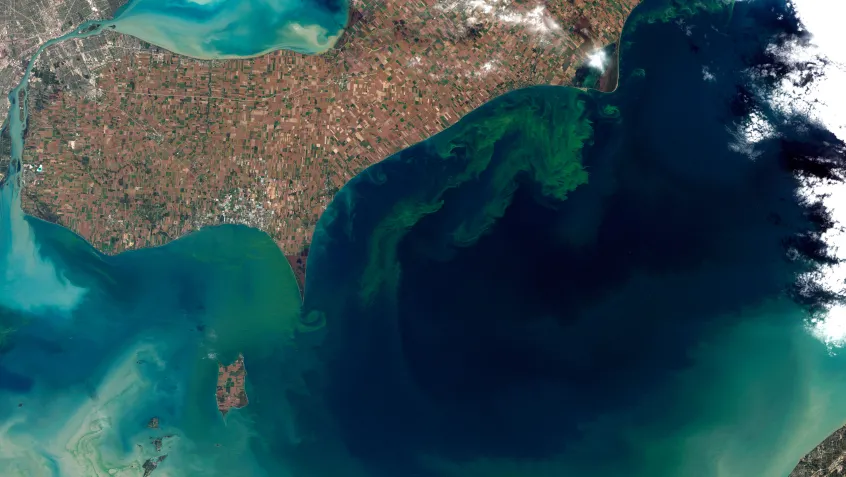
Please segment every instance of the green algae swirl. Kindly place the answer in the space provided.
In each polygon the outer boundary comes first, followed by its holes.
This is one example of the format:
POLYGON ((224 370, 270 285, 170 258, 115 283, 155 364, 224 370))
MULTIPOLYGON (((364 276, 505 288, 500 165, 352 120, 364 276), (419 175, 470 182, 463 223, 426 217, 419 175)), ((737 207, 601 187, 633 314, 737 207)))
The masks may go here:
POLYGON ((551 199, 564 200, 575 188, 588 182, 588 173, 582 163, 582 149, 592 136, 592 125, 582 93, 574 89, 559 89, 544 95, 532 94, 527 90, 510 94, 481 108, 438 135, 398 156, 397 160, 410 161, 420 160, 414 151, 424 151, 439 158, 452 173, 430 179, 437 183, 396 203, 375 228, 370 238, 368 260, 361 282, 360 297, 365 302, 372 301, 381 288, 398 282, 401 271, 396 256, 397 246, 409 229, 423 218, 440 210, 445 193, 487 175, 484 202, 464 216, 451 233, 452 246, 466 247, 474 244, 505 212, 522 176, 528 176, 539 185, 541 194, 551 199))
MULTIPOLYGON (((792 459, 844 415, 842 365, 800 327, 804 310, 780 293, 795 276, 797 263, 784 264, 780 239, 789 232, 810 230, 801 207, 781 199, 795 190, 770 155, 756 163, 728 155, 724 142, 706 139, 712 134, 727 136, 724 125, 701 111, 726 102, 708 86, 666 108, 685 115, 659 114, 672 86, 661 63, 670 63, 674 82, 684 71, 700 79, 700 66, 669 55, 627 73, 635 79, 611 97, 562 88, 533 88, 501 96, 433 138, 401 152, 360 175, 337 196, 316 231, 303 317, 291 268, 268 237, 251 229, 227 227, 206 230, 165 247, 105 259, 57 228, 39 233, 40 254, 51 250, 74 268, 69 281, 88 285, 90 301, 66 321, 40 319, 33 328, 21 317, 0 315, 0 353, 11 342, 1 389, 11 405, 0 407, 0 425, 15 424, 7 440, 0 439, 0 475, 6 462, 28 462, 26 442, 40 442, 39 469, 58 459, 65 475, 137 475, 142 460, 162 455, 149 440, 147 418, 161 417, 168 458, 155 475, 537 477, 634 475, 648 477, 782 475, 792 459), (249 361, 249 406, 221 421, 214 405, 215 362, 243 351, 249 361), (39 391, 13 390, 8 376, 31 377, 36 384, 49 376, 28 353, 75 366, 51 366, 75 402, 15 403, 39 391), (638 102, 633 82, 652 87, 652 96, 638 102), (65 325, 85 331, 65 341, 65 325), (90 398, 74 384, 91 381, 90 398), (515 220, 524 228, 503 240, 515 220), (43 351, 39 340, 62 344, 43 351), (497 241, 519 247, 484 248, 497 241), (778 227, 765 213, 777 211, 778 227), (481 259, 467 267, 469 254, 481 259)), ((698 11, 655 0, 654 24, 698 11)), ((661 37, 645 49, 653 54, 669 44, 661 37)), ((684 76, 684 94, 694 84, 684 76)))
POLYGON ((782 166, 808 136, 771 118, 781 137, 759 142, 760 158, 754 161, 730 147, 735 123, 754 102, 736 87, 751 83, 745 71, 764 59, 760 38, 782 35, 774 21, 760 37, 747 35, 749 22, 776 15, 753 3, 652 1, 639 8, 626 28, 632 46, 624 53, 619 90, 608 95, 554 87, 522 89, 495 99, 445 131, 368 169, 343 188, 319 222, 309 263, 304 309, 308 326, 318 330, 315 350, 320 366, 310 383, 309 405, 301 405, 301 426, 319 430, 303 447, 316 456, 336 443, 345 450, 334 456, 364 463, 370 476, 536 477, 633 475, 649 477, 783 475, 810 446, 842 420, 844 406, 826 395, 843 392, 842 361, 830 358, 824 345, 802 328, 810 300, 794 300, 789 291, 801 274, 813 271, 817 260, 785 260, 785 246, 798 236, 808 239, 793 254, 815 253, 814 235, 827 223, 794 200, 798 173, 782 166), (319 425, 311 425, 320 408, 330 410, 319 425), (703 79, 704 67, 718 77, 703 79))

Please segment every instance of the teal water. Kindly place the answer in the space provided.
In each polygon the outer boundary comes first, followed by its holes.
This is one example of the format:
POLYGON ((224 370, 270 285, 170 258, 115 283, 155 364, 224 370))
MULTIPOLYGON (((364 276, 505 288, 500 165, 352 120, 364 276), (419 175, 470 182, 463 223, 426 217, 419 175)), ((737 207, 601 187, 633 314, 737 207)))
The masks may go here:
POLYGON ((24 216, 20 208, 19 170, 27 115, 26 80, 41 51, 62 40, 98 34, 110 25, 90 21, 69 34, 46 43, 35 54, 20 85, 10 93, 11 178, 0 193, 0 424, 0 474, 4 476, 74 476, 143 475, 145 463, 166 457, 155 470, 159 476, 291 475, 277 457, 299 440, 294 431, 286 394, 302 389, 294 336, 299 324, 300 295, 296 280, 285 257, 265 233, 244 227, 230 226, 204 230, 161 248, 109 257, 101 255, 82 239, 66 229, 24 216), (220 417, 215 398, 218 362, 229 363, 243 352, 248 374, 249 406, 220 417), (153 416, 159 419, 159 429, 148 429, 147 424, 153 416), (255 388, 252 383, 269 383, 255 388))
POLYGON ((299 375, 285 371, 298 369, 294 334, 299 322, 299 293, 293 273, 277 246, 264 233, 244 227, 228 226, 198 232, 165 247, 113 257, 98 255, 83 240, 64 229, 29 218, 12 226, 25 228, 39 238, 33 262, 6 263, 6 272, 27 278, 4 290, 4 304, 9 306, 0 317, 0 327, 10 332, 3 343, 0 364, 0 467, 3 476, 73 476, 138 475, 145 460, 167 454, 158 475, 261 476, 291 475, 278 459, 279 452, 297 443, 285 394, 301 388, 299 375), (230 363, 243 351, 249 375, 249 406, 220 417, 214 397, 218 362, 230 363), (149 419, 158 417, 160 429, 147 429, 149 419), (162 439, 162 450, 155 450, 155 438, 162 439), (49 275, 61 269, 61 277, 49 275))
POLYGON ((116 15, 115 19, 110 22, 119 32, 130 35, 182 55, 203 59, 243 58, 261 55, 275 50, 286 49, 311 54, 324 52, 335 44, 347 22, 348 4, 342 0, 131 0, 116 15))
MULTIPOLYGON (((647 2, 634 11, 622 39, 620 87, 613 95, 544 86, 509 93, 467 115, 459 124, 368 169, 343 188, 320 220, 309 256, 304 315, 319 328, 322 341, 312 351, 322 365, 311 385, 312 405, 325 409, 323 440, 339 439, 370 476, 635 476, 640 477, 787 476, 804 454, 846 422, 846 357, 820 335, 818 321, 842 323, 843 283, 828 277, 838 260, 826 238, 838 229, 826 209, 801 192, 809 184, 842 183, 845 145, 810 119, 774 108, 769 101, 785 77, 814 78, 774 52, 807 39, 786 3, 774 0, 739 2, 647 2)), ((320 454, 320 440, 302 446, 320 454)))
MULTIPOLYGON (((292 270, 271 239, 260 231, 234 226, 207 228, 163 247, 105 257, 68 230, 22 215, 15 175, 0 197, 0 476, 141 476, 143 462, 166 455, 153 476, 560 477, 564 476, 735 477, 787 475, 801 456, 846 421, 846 362, 841 349, 821 339, 815 324, 842 310, 842 291, 824 283, 830 267, 838 263, 824 238, 837 227, 826 210, 800 195, 803 185, 841 178, 845 145, 812 121, 774 109, 767 102, 775 84, 803 69, 774 55, 771 47, 805 38, 789 6, 781 0, 758 0, 740 3, 646 0, 632 15, 622 39, 620 88, 612 95, 548 86, 515 91, 488 103, 451 128, 366 170, 342 189, 319 221, 310 252, 305 301, 301 304, 292 270), (217 361, 229 362, 244 353, 250 404, 221 418, 214 402, 217 361), (770 128, 741 144, 752 116, 770 128), (153 416, 160 418, 160 430, 145 427, 153 416)), ((13 171, 19 167, 26 116, 23 85, 10 94, 13 171)))

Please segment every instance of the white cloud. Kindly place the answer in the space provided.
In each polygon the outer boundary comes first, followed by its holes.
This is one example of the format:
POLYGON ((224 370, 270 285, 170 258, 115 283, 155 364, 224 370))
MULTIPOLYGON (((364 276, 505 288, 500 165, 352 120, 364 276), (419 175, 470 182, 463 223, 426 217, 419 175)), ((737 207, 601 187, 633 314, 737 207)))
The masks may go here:
POLYGON ((716 77, 710 70, 707 66, 703 66, 702 69, 703 80, 705 81, 712 82, 716 81, 716 77))
POLYGON ((604 51, 600 49, 593 53, 588 57, 588 65, 600 71, 605 71, 607 56, 604 51))
POLYGON ((447 11, 460 10, 467 16, 469 23, 483 22, 498 23, 508 26, 521 26, 527 30, 541 35, 562 32, 562 28, 548 12, 543 4, 539 4, 527 9, 515 8, 512 0, 448 0, 438 3, 437 8, 447 11))
MULTIPOLYGON (((779 60, 791 65, 800 65, 794 72, 783 78, 769 98, 770 106, 783 114, 804 116, 828 129, 842 140, 846 140, 846 95, 843 90, 846 80, 846 30, 839 24, 846 13, 846 2, 823 0, 793 0, 793 5, 803 25, 812 36, 811 45, 794 42, 781 47, 771 46, 770 50, 779 60), (809 72, 813 74, 813 81, 807 82, 805 77, 809 72)), ((828 253, 838 260, 846 262, 846 182, 813 178, 801 178, 801 186, 797 194, 808 203, 821 202, 830 215, 834 225, 821 237, 827 246, 828 253)), ((812 317, 808 323, 809 331, 833 351, 846 345, 846 304, 834 304, 812 317)), ((846 263, 824 267, 813 275, 802 277, 829 292, 838 293, 846 292, 846 263)), ((756 137, 754 133, 746 136, 752 140, 756 137)), ((775 75, 771 72, 760 71, 757 73, 775 75)))
MULTIPOLYGON (((799 197, 807 203, 822 203, 834 224, 821 238, 827 246, 827 252, 840 263, 825 266, 820 270, 803 278, 829 292, 836 293, 846 293, 846 185, 842 181, 814 178, 800 178, 801 184, 798 193, 799 197)), ((808 325, 812 334, 825 343, 830 349, 841 348, 846 344, 846 304, 833 304, 810 319, 808 325)))

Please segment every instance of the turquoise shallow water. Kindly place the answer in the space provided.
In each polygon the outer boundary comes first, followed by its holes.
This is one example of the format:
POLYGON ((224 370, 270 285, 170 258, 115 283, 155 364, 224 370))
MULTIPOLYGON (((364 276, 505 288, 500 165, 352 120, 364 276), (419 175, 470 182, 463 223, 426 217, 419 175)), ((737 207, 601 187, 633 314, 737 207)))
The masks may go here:
POLYGON ((296 443, 285 393, 299 387, 299 375, 285 376, 285 369, 297 369, 293 336, 299 322, 299 292, 292 271, 276 245, 262 232, 235 226, 204 230, 162 248, 108 258, 95 253, 87 243, 63 228, 30 219, 13 225, 32 231, 38 238, 37 263, 6 264, 6 270, 29 276, 29 281, 17 281, 5 296, 27 296, 38 308, 11 303, 17 310, 5 310, 1 326, 14 330, 5 343, 0 362, 0 414, 3 424, 0 441, 0 467, 4 476, 47 476, 138 475, 144 460, 167 454, 167 465, 161 465, 161 475, 262 475, 277 476, 288 475, 268 446, 277 452, 296 443), (250 381, 264 385, 247 387, 250 405, 220 418, 214 397, 218 361, 230 363, 243 351, 250 381), (158 416, 161 429, 147 429, 147 421, 158 416), (58 279, 43 272, 46 266, 63 272, 58 279), (155 451, 154 438, 163 438, 162 451, 155 451), (259 446, 253 441, 257 434, 264 436, 259 446))
POLYGON ((347 2, 339 0, 130 0, 109 24, 115 26, 117 31, 131 35, 179 54, 202 59, 238 58, 256 56, 279 49, 286 49, 311 54, 326 51, 334 45, 346 25, 348 9, 347 2))
MULTIPOLYGON (((105 258, 70 231, 22 215, 14 179, 0 197, 0 476, 138 476, 144 461, 167 455, 153 476, 546 477, 566 476, 735 477, 786 475, 805 452, 846 421, 846 355, 815 337, 809 320, 842 302, 842 294, 819 285, 827 266, 835 262, 822 237, 835 228, 825 210, 797 197, 801 183, 841 175, 844 145, 811 121, 775 110, 766 103, 774 84, 804 68, 774 56, 769 46, 804 38, 789 7, 780 0, 726 3, 648 0, 633 13, 623 38, 620 89, 611 95, 546 86, 509 93, 476 110, 452 128, 365 171, 343 188, 321 219, 310 251, 305 302, 301 304, 291 267, 266 234, 241 226, 208 228, 162 247, 105 258), (241 352, 246 360, 249 405, 221 419, 215 408, 216 361, 232 361, 241 352), (772 131, 749 143, 738 143, 752 114, 767 121, 772 131), (153 416, 160 418, 160 430, 145 428, 153 416)), ((20 158, 24 117, 10 117, 13 157, 20 158)))

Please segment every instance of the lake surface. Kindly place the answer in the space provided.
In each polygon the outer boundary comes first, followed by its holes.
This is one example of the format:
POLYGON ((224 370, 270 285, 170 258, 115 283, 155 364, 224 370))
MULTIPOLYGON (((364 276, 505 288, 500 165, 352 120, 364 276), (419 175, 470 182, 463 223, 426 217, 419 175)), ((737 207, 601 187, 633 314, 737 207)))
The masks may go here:
POLYGON ((620 88, 613 94, 585 93, 549 86, 513 92, 476 110, 455 127, 368 170, 343 189, 321 219, 309 259, 304 313, 324 325, 324 340, 314 352, 326 366, 312 394, 320 394, 353 458, 366 464, 369 475, 504 476, 508 475, 703 476, 787 475, 801 457, 845 421, 844 357, 813 334, 813 323, 839 302, 838 291, 820 283, 833 259, 822 238, 833 227, 824 210, 799 197, 804 185, 841 173, 844 145, 811 121, 774 108, 767 102, 784 76, 803 68, 778 57, 773 49, 803 39, 789 9, 781 2, 761 1, 701 7, 696 14, 648 0, 634 12, 623 39, 620 88))
POLYGON ((325 52, 335 44, 347 22, 348 6, 345 0, 132 0, 119 10, 110 25, 115 25, 116 30, 182 55, 203 59, 241 58, 261 55, 275 50, 286 49, 308 54, 325 52))
POLYGON ((282 446, 292 440, 290 413, 281 402, 287 389, 296 387, 297 375, 279 379, 294 360, 293 334, 299 323, 299 292, 293 273, 276 245, 264 233, 244 227, 229 226, 201 231, 162 248, 107 257, 95 253, 86 242, 62 228, 32 219, 14 226, 29 227, 39 243, 36 271, 48 264, 63 272, 61 277, 38 275, 38 283, 24 282, 28 289, 11 288, 11 299, 27 295, 29 308, 16 302, 16 310, 4 310, 0 325, 13 331, 6 339, 0 362, 0 414, 3 424, 0 457, 2 475, 49 476, 140 475, 141 464, 164 453, 168 460, 157 471, 164 475, 287 475, 265 445, 282 446), (219 361, 228 364, 244 351, 250 380, 267 384, 248 388, 249 406, 222 419, 214 398, 219 361), (255 433, 266 435, 263 446, 252 447, 255 433), (159 429, 148 429, 147 424, 153 416, 159 419, 159 429), (162 439, 160 452, 156 450, 155 439, 162 439))
MULTIPOLYGON (((801 456, 846 421, 846 360, 823 326, 842 308, 841 282, 829 280, 839 260, 825 239, 838 227, 813 193, 841 174, 844 144, 815 122, 769 103, 781 81, 808 68, 776 54, 780 46, 805 40, 792 11, 781 0, 723 3, 647 0, 631 15, 621 44, 620 87, 609 95, 559 87, 537 87, 509 93, 479 108, 451 128, 366 170, 343 188, 321 218, 310 251, 304 304, 285 258, 265 233, 239 226, 207 228, 163 247, 104 257, 68 230, 22 216, 14 180, 0 196, 0 474, 14 476, 140 475, 143 462, 166 454, 153 476, 258 476, 477 477, 589 475, 637 477, 787 475, 801 456), (221 418, 214 401, 217 361, 230 362, 244 353, 250 404, 221 418), (145 427, 153 416, 160 418, 160 430, 145 427)), ((12 131, 22 131, 21 118, 11 118, 12 131)))

